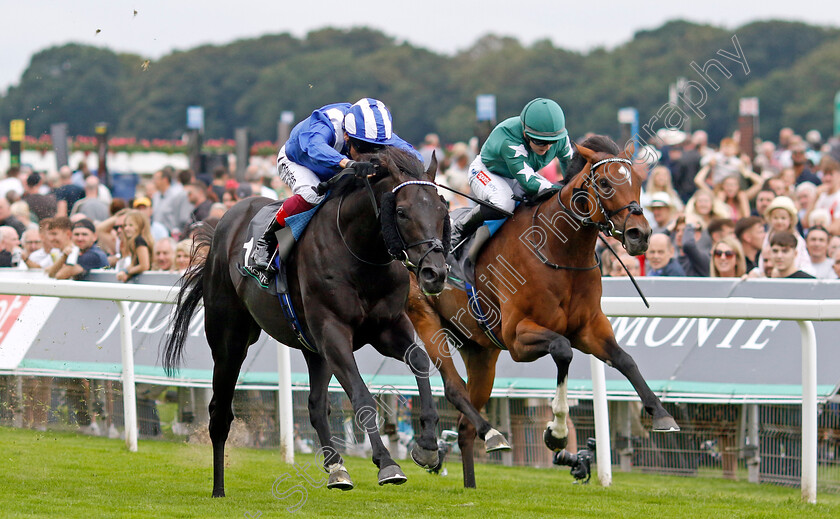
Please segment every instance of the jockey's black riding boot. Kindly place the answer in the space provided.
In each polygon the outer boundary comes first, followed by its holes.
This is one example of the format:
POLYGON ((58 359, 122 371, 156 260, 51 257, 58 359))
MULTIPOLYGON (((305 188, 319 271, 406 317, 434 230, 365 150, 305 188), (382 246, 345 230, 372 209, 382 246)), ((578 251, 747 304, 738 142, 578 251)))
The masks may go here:
POLYGON ((252 264, 257 268, 263 270, 268 269, 273 252, 277 245, 277 240, 274 233, 284 227, 273 217, 270 223, 262 235, 255 244, 254 250, 251 256, 252 264))
POLYGON ((451 241, 451 246, 450 250, 454 249, 460 242, 473 234, 485 221, 485 216, 482 211, 482 206, 474 206, 470 211, 465 212, 452 226, 451 241))

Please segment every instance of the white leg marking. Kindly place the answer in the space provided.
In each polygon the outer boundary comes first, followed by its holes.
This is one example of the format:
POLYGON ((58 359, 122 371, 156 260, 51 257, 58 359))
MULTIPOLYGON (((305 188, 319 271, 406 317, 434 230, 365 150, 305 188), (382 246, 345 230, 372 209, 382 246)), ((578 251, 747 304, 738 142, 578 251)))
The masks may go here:
POLYGON ((566 424, 566 417, 569 413, 569 409, 567 397, 567 385, 568 375, 559 386, 557 386, 555 397, 552 401, 552 410, 555 417, 553 421, 548 423, 554 437, 560 439, 568 437, 568 428, 566 424))
POLYGON ((498 431, 495 429, 491 428, 486 434, 484 440, 486 442, 492 438, 496 436, 501 436, 502 434, 498 431))
POLYGON ((339 471, 345 471, 346 473, 346 469, 343 464, 338 463, 334 463, 328 467, 328 471, 331 475, 339 471))

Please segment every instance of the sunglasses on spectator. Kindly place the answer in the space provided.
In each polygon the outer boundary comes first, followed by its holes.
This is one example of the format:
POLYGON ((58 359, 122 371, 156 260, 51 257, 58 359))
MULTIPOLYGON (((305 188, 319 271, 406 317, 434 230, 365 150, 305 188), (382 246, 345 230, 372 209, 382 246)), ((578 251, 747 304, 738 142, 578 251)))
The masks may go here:
POLYGON ((713 254, 715 255, 713 256, 720 257, 731 258, 735 256, 735 252, 731 250, 725 250, 723 251, 719 250, 715 250, 713 254))
POLYGON ((113 228, 114 230, 118 231, 124 227, 124 225, 114 225, 113 228))
POLYGON ((555 141, 548 141, 531 138, 528 139, 536 146, 549 146, 555 143, 553 142, 555 141))

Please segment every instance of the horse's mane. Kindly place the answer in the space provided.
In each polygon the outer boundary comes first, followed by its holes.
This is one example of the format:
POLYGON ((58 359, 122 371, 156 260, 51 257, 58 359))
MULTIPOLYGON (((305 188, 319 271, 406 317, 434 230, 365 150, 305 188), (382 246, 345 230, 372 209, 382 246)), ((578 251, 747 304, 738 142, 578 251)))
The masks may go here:
MULTIPOLYGON (((360 155, 359 160, 364 161, 379 162, 384 167, 388 167, 399 170, 404 174, 415 179, 424 179, 423 165, 414 154, 392 146, 387 146, 376 153, 360 155)), ((332 187, 328 199, 347 195, 362 188, 365 184, 352 175, 348 175, 339 181, 332 187)), ((388 172, 384 170, 371 180, 374 183, 389 176, 388 172)))
MULTIPOLYGON (((596 152, 608 153, 612 155, 618 155, 621 151, 619 147, 609 136, 601 135, 595 135, 586 139, 580 143, 581 146, 596 152)), ((579 173, 583 170, 587 162, 585 158, 575 151, 567 169, 563 184, 565 184, 569 182, 579 173)))

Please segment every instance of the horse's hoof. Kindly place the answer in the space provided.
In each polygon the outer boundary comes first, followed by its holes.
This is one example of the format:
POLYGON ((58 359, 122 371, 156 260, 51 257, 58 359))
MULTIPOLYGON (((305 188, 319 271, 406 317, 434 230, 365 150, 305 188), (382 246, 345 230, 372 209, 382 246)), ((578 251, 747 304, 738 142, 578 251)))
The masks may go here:
POLYGON ((680 428, 672 416, 667 415, 659 418, 654 418, 653 423, 653 431, 658 432, 675 432, 680 431, 680 428))
POLYGON ((568 442, 568 437, 558 438, 553 435, 551 427, 550 426, 545 429, 544 435, 544 441, 546 446, 551 450, 555 452, 562 451, 566 446, 568 442))
POLYGON ((225 493, 224 489, 214 489, 212 495, 213 498, 221 498, 225 497, 225 493))
POLYGON ((338 489, 343 491, 352 490, 354 485, 347 471, 343 469, 340 469, 330 473, 327 485, 327 489, 338 489))
POLYGON ((506 451, 511 450, 511 446, 500 432, 492 428, 485 436, 485 449, 487 453, 499 451, 506 451))
POLYGON ((387 484, 392 484, 399 485, 408 480, 398 465, 390 465, 379 470, 378 478, 379 478, 378 482, 380 486, 387 484))
POLYGON ((440 458, 438 449, 432 450, 427 450, 415 444, 411 451, 411 458, 417 465, 424 469, 431 469, 440 465, 440 458))

